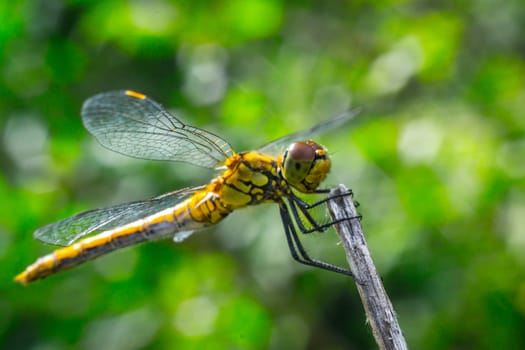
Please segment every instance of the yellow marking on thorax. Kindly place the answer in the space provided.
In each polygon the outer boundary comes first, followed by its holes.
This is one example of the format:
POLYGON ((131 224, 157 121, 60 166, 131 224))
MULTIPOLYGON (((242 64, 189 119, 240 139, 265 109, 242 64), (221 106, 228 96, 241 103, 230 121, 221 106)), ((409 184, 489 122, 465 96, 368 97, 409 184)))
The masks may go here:
POLYGON ((241 208, 250 205, 268 202, 275 202, 276 198, 282 195, 282 189, 287 186, 282 182, 277 184, 276 179, 278 179, 277 170, 278 159, 255 152, 245 152, 229 158, 225 164, 228 168, 221 176, 223 180, 223 184, 220 189, 220 196, 224 204, 234 209, 241 208))

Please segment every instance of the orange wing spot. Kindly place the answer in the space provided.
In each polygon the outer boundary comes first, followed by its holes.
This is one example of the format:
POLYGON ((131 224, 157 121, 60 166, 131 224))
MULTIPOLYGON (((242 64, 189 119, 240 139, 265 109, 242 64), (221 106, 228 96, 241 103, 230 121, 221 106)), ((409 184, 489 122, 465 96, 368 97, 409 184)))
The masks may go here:
POLYGON ((134 91, 130 90, 126 90, 125 93, 128 96, 140 99, 146 99, 147 96, 141 93, 134 91))

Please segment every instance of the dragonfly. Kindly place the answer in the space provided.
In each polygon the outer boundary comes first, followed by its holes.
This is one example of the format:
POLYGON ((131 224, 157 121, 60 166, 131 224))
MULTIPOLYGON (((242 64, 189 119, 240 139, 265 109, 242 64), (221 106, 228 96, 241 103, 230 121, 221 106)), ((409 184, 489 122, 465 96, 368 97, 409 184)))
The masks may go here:
POLYGON ((300 263, 351 276, 350 270, 310 257, 299 238, 298 231, 305 234, 324 231, 337 222, 319 224, 310 211, 328 201, 330 196, 308 205, 298 194, 326 194, 330 191, 319 187, 332 166, 327 149, 307 137, 339 127, 356 117, 357 111, 349 111, 315 126, 280 138, 254 151, 236 153, 227 141, 211 132, 184 123, 151 98, 142 93, 130 90, 121 90, 97 94, 84 101, 81 112, 83 124, 102 146, 127 156, 145 159, 185 162, 202 167, 215 169, 219 174, 205 185, 173 191, 150 199, 87 211, 37 229, 34 233, 35 238, 45 243, 62 247, 40 258, 15 277, 15 281, 25 284, 71 268, 121 248, 160 238, 172 238, 179 243, 195 231, 216 224, 237 209, 264 203, 276 203, 279 207, 285 235, 292 257, 300 263), (276 156, 270 154, 273 149, 288 145, 284 152, 276 156))

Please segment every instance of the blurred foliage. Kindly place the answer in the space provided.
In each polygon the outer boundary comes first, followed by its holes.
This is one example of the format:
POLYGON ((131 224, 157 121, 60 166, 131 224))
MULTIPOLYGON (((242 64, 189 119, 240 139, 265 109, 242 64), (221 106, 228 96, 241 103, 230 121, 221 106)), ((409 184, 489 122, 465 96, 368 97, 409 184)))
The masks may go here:
MULTIPOLYGON (((193 124, 218 132, 238 150, 252 149, 272 139, 314 124, 350 107, 363 107, 362 117, 351 127, 320 139, 333 152, 334 168, 328 184, 344 183, 355 191, 369 243, 411 349, 525 349, 525 118, 524 3, 518 0, 492 1, 301 1, 259 0, 204 1, 136 0, 130 1, 39 0, 0 2, 0 265, 0 346, 7 349, 141 349, 362 349, 375 347, 353 281, 338 275, 298 265, 289 256, 276 208, 252 208, 233 215, 215 228, 192 237, 182 245, 159 241, 121 251, 23 288, 13 283, 12 277, 50 249, 32 238, 35 228, 82 210, 148 197, 182 187, 206 183, 213 173, 187 165, 129 159, 102 149, 82 127, 78 114, 83 100, 98 92, 126 88, 145 92, 193 124)), ((321 257, 342 254, 334 234, 305 239, 326 248, 321 257)))

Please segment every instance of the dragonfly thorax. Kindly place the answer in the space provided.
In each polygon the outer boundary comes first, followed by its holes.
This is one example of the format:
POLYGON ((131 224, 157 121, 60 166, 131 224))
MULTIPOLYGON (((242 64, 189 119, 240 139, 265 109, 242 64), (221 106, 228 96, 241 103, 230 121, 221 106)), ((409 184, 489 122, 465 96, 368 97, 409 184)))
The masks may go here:
POLYGON ((224 206, 233 210, 244 206, 277 201, 288 191, 288 186, 286 182, 279 173, 278 159, 258 152, 244 152, 235 155, 227 159, 224 164, 227 169, 214 180, 213 191, 218 192, 224 206))
POLYGON ((296 142, 291 144, 284 153, 281 164, 282 168, 282 174, 285 180, 293 187, 302 192, 308 193, 313 192, 319 187, 320 183, 324 180, 330 169, 331 163, 326 150, 320 145, 312 141, 296 142))

